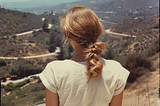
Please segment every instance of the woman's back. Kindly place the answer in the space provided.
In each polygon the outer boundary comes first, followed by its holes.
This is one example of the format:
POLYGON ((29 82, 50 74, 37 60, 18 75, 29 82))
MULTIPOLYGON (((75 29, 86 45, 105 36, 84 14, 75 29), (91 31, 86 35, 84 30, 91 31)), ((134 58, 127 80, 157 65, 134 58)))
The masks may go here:
POLYGON ((129 72, 121 66, 118 62, 111 60, 106 60, 102 58, 99 59, 103 62, 103 67, 102 72, 98 77, 90 79, 89 83, 87 83, 88 79, 88 78, 85 73, 86 71, 86 61, 82 62, 77 62, 70 60, 58 61, 54 61, 48 64, 47 66, 40 76, 41 79, 46 87, 51 91, 55 93, 58 93, 59 97, 59 106, 105 106, 110 103, 111 100, 114 95, 117 95, 122 92, 125 86, 126 81, 129 74, 129 72))
POLYGON ((122 102, 123 92, 129 72, 120 65, 119 63, 112 60, 107 60, 100 58, 100 54, 102 54, 105 49, 105 46, 103 42, 97 42, 98 37, 101 35, 103 28, 101 23, 99 19, 95 13, 90 9, 86 7, 80 6, 76 6, 71 8, 68 13, 64 15, 64 16, 60 21, 60 27, 62 32, 64 36, 64 42, 68 39, 75 51, 74 57, 69 60, 59 61, 55 61, 48 64, 45 69, 41 74, 40 77, 42 81, 45 86, 46 94, 46 106, 91 106, 104 106, 108 105, 113 106, 121 106, 122 102), (84 60, 86 62, 80 62, 84 60))

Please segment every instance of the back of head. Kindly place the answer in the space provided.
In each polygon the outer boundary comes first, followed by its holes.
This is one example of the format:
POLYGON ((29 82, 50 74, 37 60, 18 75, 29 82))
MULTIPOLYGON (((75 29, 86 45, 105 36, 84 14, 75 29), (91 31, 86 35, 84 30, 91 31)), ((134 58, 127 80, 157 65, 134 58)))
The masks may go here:
POLYGON ((61 30, 65 38, 66 41, 68 38, 73 40, 84 47, 84 53, 86 54, 87 66, 87 71, 86 73, 89 77, 89 79, 95 77, 96 77, 100 74, 103 67, 103 63, 99 60, 99 56, 103 51, 105 47, 103 43, 101 42, 96 42, 99 36, 101 35, 102 31, 102 25, 97 16, 92 10, 86 7, 81 6, 78 6, 71 8, 67 14, 61 19, 60 24, 61 30))

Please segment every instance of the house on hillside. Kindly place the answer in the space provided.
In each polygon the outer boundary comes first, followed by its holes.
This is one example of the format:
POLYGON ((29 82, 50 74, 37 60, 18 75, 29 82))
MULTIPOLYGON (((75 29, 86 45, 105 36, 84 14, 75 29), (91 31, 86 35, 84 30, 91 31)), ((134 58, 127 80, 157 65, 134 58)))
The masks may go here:
POLYGON ((135 19, 141 19, 146 17, 143 16, 139 16, 137 17, 133 18, 135 19))

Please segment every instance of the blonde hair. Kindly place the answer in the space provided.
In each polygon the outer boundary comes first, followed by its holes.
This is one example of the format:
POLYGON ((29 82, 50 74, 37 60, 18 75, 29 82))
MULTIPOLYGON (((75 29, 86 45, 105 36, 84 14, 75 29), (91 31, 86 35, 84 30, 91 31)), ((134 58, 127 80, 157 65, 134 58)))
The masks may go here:
POLYGON ((101 42, 96 42, 99 36, 101 35, 102 31, 102 25, 97 16, 92 10, 86 7, 80 6, 76 6, 72 8, 71 8, 67 14, 60 20, 60 24, 61 32, 63 33, 64 37, 64 41, 66 41, 68 37, 84 47, 84 52, 86 56, 85 58, 87 62, 86 68, 87 66, 87 71, 86 73, 89 77, 89 82, 90 78, 97 77, 101 72, 103 67, 103 63, 99 60, 100 53, 101 54, 105 48, 105 45, 101 42))

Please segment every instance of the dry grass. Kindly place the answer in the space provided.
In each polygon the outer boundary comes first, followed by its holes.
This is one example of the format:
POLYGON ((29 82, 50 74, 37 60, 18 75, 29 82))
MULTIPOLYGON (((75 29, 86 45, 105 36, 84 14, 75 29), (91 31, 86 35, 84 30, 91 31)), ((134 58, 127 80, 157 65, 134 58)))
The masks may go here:
POLYGON ((155 70, 157 71, 151 73, 149 77, 148 76, 144 76, 142 77, 136 82, 128 89, 124 91, 123 104, 122 106, 160 106, 160 98, 159 100, 158 96, 157 92, 158 94, 159 82, 159 69, 155 70))

